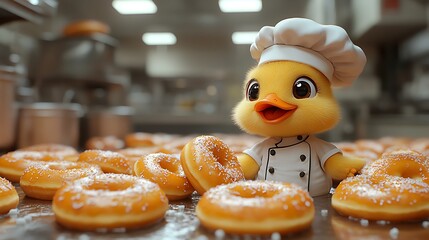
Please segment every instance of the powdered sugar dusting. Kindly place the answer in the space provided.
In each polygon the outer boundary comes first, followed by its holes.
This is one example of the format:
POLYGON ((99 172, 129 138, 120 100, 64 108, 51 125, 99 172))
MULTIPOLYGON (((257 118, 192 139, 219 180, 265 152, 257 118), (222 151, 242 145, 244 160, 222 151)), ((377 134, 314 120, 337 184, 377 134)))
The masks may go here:
POLYGON ((193 153, 192 153, 195 163, 199 166, 198 171, 205 170, 211 178, 221 179, 225 183, 235 182, 237 181, 244 180, 244 176, 240 166, 236 157, 226 144, 219 139, 213 136, 199 136, 192 141, 193 149, 193 153))
POLYGON ((283 210, 287 211, 290 209, 300 210, 304 211, 314 207, 312 198, 310 197, 308 193, 297 186, 292 184, 286 184, 279 182, 256 180, 258 181, 242 181, 218 186, 210 189, 202 197, 207 199, 212 203, 223 208, 233 210, 242 207, 251 207, 263 209, 272 202, 284 202, 283 210))

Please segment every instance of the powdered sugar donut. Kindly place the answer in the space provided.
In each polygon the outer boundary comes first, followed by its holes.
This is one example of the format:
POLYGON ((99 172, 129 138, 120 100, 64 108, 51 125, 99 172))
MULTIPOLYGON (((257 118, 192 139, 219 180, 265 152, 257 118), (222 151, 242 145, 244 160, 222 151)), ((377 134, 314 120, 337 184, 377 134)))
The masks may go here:
POLYGON ((61 186, 67 182, 88 176, 103 174, 99 166, 81 162, 69 162, 63 161, 61 162, 50 162, 43 164, 28 167, 24 172, 20 179, 20 184, 21 188, 27 196, 44 200, 52 200, 55 193, 61 186))
POLYGON ((136 161, 134 168, 135 175, 142 177, 151 181, 158 184, 160 187, 166 194, 169 200, 176 200, 185 198, 192 194, 194 190, 191 184, 186 177, 179 159, 171 155, 166 154, 162 153, 157 153, 155 154, 150 154, 136 161))
POLYGON ((200 136, 193 139, 193 140, 186 144, 181 153, 181 162, 186 175, 189 180, 198 193, 202 195, 207 190, 218 185, 244 180, 244 175, 237 159, 233 152, 218 138, 211 136, 200 136))
POLYGON ((67 184, 58 190, 54 196, 52 208, 57 222, 66 227, 79 230, 96 230, 102 228, 107 230, 117 228, 139 228, 158 221, 162 219, 169 206, 167 198, 164 193, 156 184, 144 179, 133 176, 121 174, 103 174, 90 177, 86 177, 67 184))
POLYGON ((408 150, 406 151, 396 151, 383 154, 382 158, 373 162, 365 167, 362 175, 357 176, 343 180, 336 189, 332 199, 332 205, 340 214, 364 219, 375 220, 404 221, 422 219, 429 217, 429 163, 427 158, 423 155, 419 153, 408 150))
POLYGON ((19 197, 17 192, 14 186, 7 180, 1 177, 0 178, 0 214, 4 214, 9 212, 9 210, 17 207, 19 202, 19 197))
POLYGON ((103 171, 103 172, 108 173, 120 173, 133 175, 133 167, 136 160, 132 158, 128 158, 121 154, 116 152, 100 150, 86 150, 79 155, 78 162, 84 162, 99 165, 103 171))
POLYGON ((247 234, 269 234, 275 232, 284 234, 299 231, 308 228, 311 224, 315 215, 315 210, 313 201, 308 192, 293 184, 258 180, 260 181, 244 181, 222 185, 209 189, 202 197, 198 203, 196 209, 196 214, 203 226, 212 230, 221 229, 228 233, 247 234))

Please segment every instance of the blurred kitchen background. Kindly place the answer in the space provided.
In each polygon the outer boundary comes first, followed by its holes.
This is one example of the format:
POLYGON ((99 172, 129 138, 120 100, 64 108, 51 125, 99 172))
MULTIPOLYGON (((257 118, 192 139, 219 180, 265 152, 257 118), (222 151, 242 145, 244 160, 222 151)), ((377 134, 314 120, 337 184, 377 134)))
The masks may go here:
POLYGON ((324 136, 328 140, 335 141, 388 136, 429 137, 429 1, 421 0, 267 0, 257 1, 245 0, 238 4, 239 9, 225 9, 228 0, 90 0, 0 0, 0 149, 17 147, 43 140, 45 135, 67 138, 66 144, 77 145, 92 136, 115 135, 122 138, 126 133, 140 131, 188 134, 195 133, 241 133, 231 119, 231 110, 242 97, 242 84, 245 74, 255 63, 249 52, 250 40, 239 36, 240 32, 252 37, 262 26, 273 25, 287 17, 306 17, 324 24, 335 24, 346 28, 355 43, 363 48, 369 58, 364 72, 352 87, 335 90, 342 107, 343 118, 340 124, 324 136), (95 20, 107 26, 82 33, 69 30, 81 20, 95 20), (165 33, 161 42, 149 42, 158 39, 143 34, 165 33))

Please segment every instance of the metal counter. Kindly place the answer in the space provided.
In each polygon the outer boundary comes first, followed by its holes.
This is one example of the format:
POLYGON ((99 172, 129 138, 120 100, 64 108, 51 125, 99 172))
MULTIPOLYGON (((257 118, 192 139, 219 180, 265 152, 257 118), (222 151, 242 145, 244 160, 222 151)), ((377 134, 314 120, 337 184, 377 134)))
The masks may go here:
MULTIPOLYGON (((19 211, 0 216, 0 239, 77 239, 81 240, 96 239, 200 239, 271 239, 271 236, 235 235, 227 235, 223 237, 199 226, 199 222, 195 215, 195 207, 200 197, 195 192, 190 199, 170 202, 170 208, 161 222, 140 230, 115 229, 112 233, 101 230, 97 232, 79 232, 66 229, 56 223, 51 208, 51 201, 38 200, 26 197, 18 185, 16 186, 20 197, 19 211)), ((316 209, 316 216, 311 228, 301 233, 285 236, 281 238, 306 240, 310 239, 319 240, 330 239, 375 239, 379 240, 386 239, 429 240, 429 222, 400 223, 371 222, 354 220, 339 216, 331 207, 329 195, 314 198, 316 209), (398 235, 392 234, 397 230, 398 235)))

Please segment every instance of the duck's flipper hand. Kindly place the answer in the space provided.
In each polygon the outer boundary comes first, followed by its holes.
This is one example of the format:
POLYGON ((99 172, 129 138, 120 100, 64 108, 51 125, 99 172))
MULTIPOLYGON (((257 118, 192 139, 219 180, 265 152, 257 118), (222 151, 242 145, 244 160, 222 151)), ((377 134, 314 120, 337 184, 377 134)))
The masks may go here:
POLYGON ((254 180, 259 170, 259 166, 255 160, 251 157, 248 155, 244 153, 241 153, 237 155, 237 158, 239 162, 244 173, 244 175, 247 180, 254 180))
POLYGON ((353 157, 348 157, 344 156, 340 153, 337 153, 332 156, 325 162, 324 167, 327 174, 331 176, 333 179, 338 180, 342 180, 348 177, 353 176, 359 171, 361 170, 366 163, 366 161, 362 159, 353 157))

